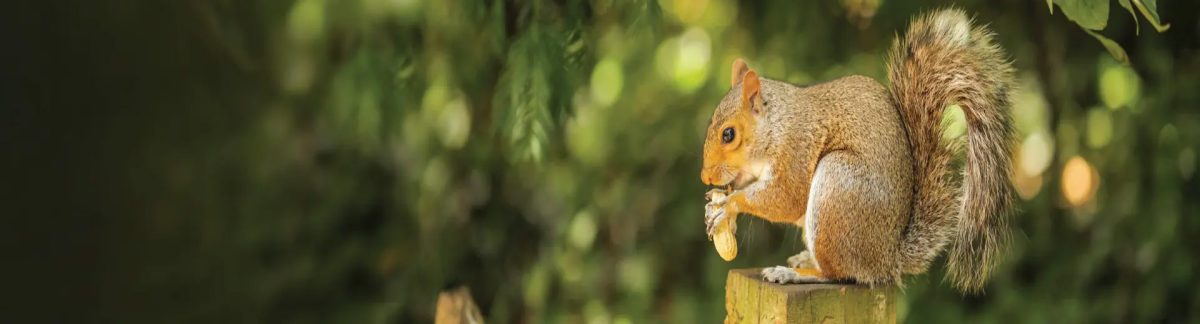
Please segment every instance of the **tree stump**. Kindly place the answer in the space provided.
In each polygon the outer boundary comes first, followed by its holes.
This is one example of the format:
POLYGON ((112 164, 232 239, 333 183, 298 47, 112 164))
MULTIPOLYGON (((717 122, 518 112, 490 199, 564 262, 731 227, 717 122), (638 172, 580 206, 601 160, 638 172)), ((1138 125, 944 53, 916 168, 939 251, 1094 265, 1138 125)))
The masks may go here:
POLYGON ((728 272, 726 287, 726 314, 725 323, 892 323, 896 322, 895 287, 890 286, 868 287, 864 285, 846 284, 790 284, 784 285, 766 282, 761 279, 761 269, 735 269, 728 272))

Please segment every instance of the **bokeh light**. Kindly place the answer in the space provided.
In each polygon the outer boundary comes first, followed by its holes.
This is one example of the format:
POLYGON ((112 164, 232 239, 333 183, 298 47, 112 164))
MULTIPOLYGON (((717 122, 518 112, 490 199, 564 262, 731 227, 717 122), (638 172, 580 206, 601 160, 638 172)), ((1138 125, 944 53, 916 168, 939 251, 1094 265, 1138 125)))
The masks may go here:
POLYGON ((692 93, 708 80, 709 68, 712 46, 711 40, 708 35, 703 29, 696 27, 691 27, 679 37, 678 53, 673 74, 676 88, 684 93, 692 93))
POLYGON ((1083 157, 1075 156, 1070 159, 1064 167, 1062 173, 1062 192, 1068 203, 1072 206, 1078 207, 1082 206, 1090 201, 1094 195, 1100 179, 1091 165, 1083 157))
POLYGON ((1098 107, 1089 110, 1087 116, 1086 122, 1087 128, 1086 139, 1087 145, 1091 148, 1102 148, 1107 145, 1111 141, 1113 132, 1113 122, 1112 117, 1113 111, 1098 107))
POLYGON ((617 60, 611 57, 606 57, 596 65, 591 76, 591 89, 592 97, 599 106, 608 106, 613 104, 620 97, 623 85, 623 75, 620 64, 617 60))
POLYGON ((942 122, 943 132, 943 139, 947 141, 956 141, 966 134, 967 130, 965 116, 960 106, 956 105, 952 105, 945 109, 942 122))
POLYGON ((1098 92, 1103 103, 1111 109, 1119 109, 1123 107, 1133 107, 1140 93, 1140 82, 1135 72, 1131 70, 1128 66, 1120 65, 1105 57, 1101 60, 1098 87, 1098 92))
POLYGON ((1040 191, 1043 183, 1043 174, 1049 167, 1054 154, 1054 147, 1052 141, 1045 132, 1038 131, 1026 137, 1019 145, 1014 160, 1016 170, 1013 175, 1013 182, 1019 196, 1026 200, 1034 199, 1040 191))
MULTIPOLYGON (((808 86, 855 73, 887 84, 886 58, 894 37, 917 15, 941 5, 880 0, 798 1, 671 0, 503 1, 445 0, 111 1, 13 1, 1 22, 16 35, 5 53, 10 66, 0 136, 7 146, 5 188, 17 222, 16 253, 5 253, 19 287, 6 290, 17 302, 8 308, 41 317, 76 316, 80 318, 2 321, 155 323, 234 322, 430 323, 439 291, 466 285, 489 323, 718 323, 724 314, 724 280, 729 269, 778 265, 805 247, 801 229, 748 216, 740 220, 738 260, 722 261, 703 232, 705 186, 697 179, 709 117, 729 88, 729 63, 740 57, 766 78, 808 86), (47 300, 47 311, 19 304, 47 300)), ((1013 243, 982 295, 965 298, 941 280, 947 264, 934 261, 927 275, 905 276, 897 322, 1196 322, 1200 319, 1199 266, 1190 239, 1200 234, 1198 167, 1200 155, 1200 63, 1191 34, 1200 2, 1158 1, 1173 29, 1160 34, 1113 5, 1103 33, 1128 50, 1128 62, 1118 62, 1068 15, 1012 0, 955 2, 981 25, 987 24, 1017 72, 1010 100, 1015 125, 1012 182, 1020 198, 1010 220, 1013 243)), ((963 141, 969 130, 961 108, 949 106, 942 120, 947 140, 963 141)), ((955 168, 967 163, 960 151, 951 162, 955 168)))

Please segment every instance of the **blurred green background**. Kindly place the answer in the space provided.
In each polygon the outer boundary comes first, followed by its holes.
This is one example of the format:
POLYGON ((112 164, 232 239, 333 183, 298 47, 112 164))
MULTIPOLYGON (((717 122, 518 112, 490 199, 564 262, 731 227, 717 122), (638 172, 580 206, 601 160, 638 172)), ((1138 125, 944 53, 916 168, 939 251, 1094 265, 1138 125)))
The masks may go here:
MULTIPOLYGON (((1158 3, 1165 31, 1157 32, 1147 14, 1114 0, 1099 19, 1096 0, 1062 1, 1052 12, 1044 1, 930 1, 866 0, 812 1, 653 0, 531 1, 405 0, 131 1, 24 2, 7 6, 0 23, 6 37, 0 122, 3 176, 5 301, 0 314, 29 320, 79 322, 431 322, 438 291, 467 284, 489 323, 567 323, 718 322, 723 316, 723 282, 727 269, 779 264, 803 247, 799 229, 742 216, 739 229, 740 257, 732 263, 721 261, 703 234, 703 186, 698 179, 703 133, 716 101, 727 91, 730 61, 741 56, 767 77, 806 84, 850 74, 864 74, 885 83, 884 54, 894 37, 914 14, 954 4, 992 27, 1019 71, 1014 111, 1020 133, 1016 177, 1023 210, 1014 221, 1014 248, 982 296, 962 296, 943 281, 940 261, 929 274, 907 278, 899 315, 907 322, 1200 322, 1200 262, 1195 240, 1200 231, 1200 182, 1196 173, 1200 136, 1200 5, 1192 0, 1158 3), (1089 26, 1128 52, 1127 65, 1080 26, 1089 26), (1078 15, 1078 1, 1093 5, 1088 18, 1078 15)), ((963 132, 960 115, 946 120, 952 136, 963 132)))

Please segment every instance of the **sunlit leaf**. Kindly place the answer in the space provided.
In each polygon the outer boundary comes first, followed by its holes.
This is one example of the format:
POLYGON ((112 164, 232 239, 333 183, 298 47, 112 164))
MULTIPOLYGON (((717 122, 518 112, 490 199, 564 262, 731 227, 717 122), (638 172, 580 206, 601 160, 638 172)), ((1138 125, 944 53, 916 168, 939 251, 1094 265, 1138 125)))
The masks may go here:
POLYGON ((1133 2, 1139 9, 1147 19, 1155 28, 1159 32, 1163 32, 1170 28, 1170 24, 1163 24, 1158 14, 1156 0, 1132 0, 1133 2))
POLYGON ((1112 40, 1097 33, 1085 28, 1085 32, 1097 39, 1113 57, 1114 59, 1122 64, 1129 64, 1129 58, 1126 52, 1119 44, 1112 40))
POLYGON ((1108 0, 1054 0, 1053 2, 1058 4, 1063 13, 1070 19, 1086 29, 1097 30, 1101 30, 1105 28, 1107 23, 1109 12, 1109 4, 1108 0))

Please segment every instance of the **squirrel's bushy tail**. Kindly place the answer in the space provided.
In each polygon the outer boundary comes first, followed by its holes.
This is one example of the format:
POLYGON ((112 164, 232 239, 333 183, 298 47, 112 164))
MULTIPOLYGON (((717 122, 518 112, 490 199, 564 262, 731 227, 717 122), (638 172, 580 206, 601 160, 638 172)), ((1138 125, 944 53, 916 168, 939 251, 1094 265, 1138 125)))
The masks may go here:
POLYGON ((1006 219, 1012 210, 1011 169, 1010 152, 1013 132, 1009 100, 1013 72, 1002 51, 995 43, 991 32, 984 27, 974 26, 963 10, 946 9, 920 16, 912 22, 904 37, 895 40, 889 56, 888 70, 892 93, 906 126, 915 164, 914 213, 902 241, 902 258, 906 274, 923 272, 945 244, 952 243, 948 264, 948 276, 957 288, 970 293, 981 290, 1007 242, 1006 219), (941 122, 945 107, 956 103, 963 111, 967 122, 966 164, 960 188, 954 180, 950 163, 956 143, 943 143, 941 122))

